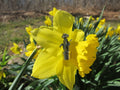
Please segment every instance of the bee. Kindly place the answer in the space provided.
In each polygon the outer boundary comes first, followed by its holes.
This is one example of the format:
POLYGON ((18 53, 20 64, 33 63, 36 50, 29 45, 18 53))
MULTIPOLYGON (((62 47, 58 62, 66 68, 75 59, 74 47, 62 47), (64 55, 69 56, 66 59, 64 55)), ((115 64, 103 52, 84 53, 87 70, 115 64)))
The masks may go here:
POLYGON ((61 43, 60 47, 63 46, 63 51, 64 49, 63 55, 64 53, 64 58, 65 60, 69 60, 69 46, 70 44, 67 38, 70 36, 67 34, 63 34, 62 37, 64 39, 62 45, 61 43))

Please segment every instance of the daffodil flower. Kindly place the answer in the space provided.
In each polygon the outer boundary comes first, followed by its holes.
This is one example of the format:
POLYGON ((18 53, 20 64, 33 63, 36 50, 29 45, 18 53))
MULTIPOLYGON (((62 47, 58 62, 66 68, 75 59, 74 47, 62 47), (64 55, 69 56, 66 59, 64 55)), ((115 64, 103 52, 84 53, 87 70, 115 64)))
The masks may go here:
POLYGON ((120 36, 119 35, 118 40, 120 40, 120 36))
POLYGON ((83 17, 79 18, 79 24, 80 22, 83 26, 83 18, 81 18, 83 17))
MULTIPOLYGON (((35 43, 31 34, 31 31, 34 30, 38 30, 40 28, 36 28, 34 29, 30 26, 25 28, 27 29, 26 30, 30 37, 30 43, 26 46, 26 50, 25 55, 28 57, 32 54, 33 50, 38 46, 36 45, 35 44, 35 43)), ((38 53, 42 50, 40 49, 38 50, 37 51, 33 58, 35 59, 38 55, 38 53)))
POLYGON ((11 51, 16 54, 20 54, 22 51, 22 49, 15 43, 13 43, 14 46, 10 48, 11 51))
POLYGON ((75 79, 76 71, 79 70, 79 74, 83 77, 91 71, 90 66, 92 65, 96 58, 96 53, 97 51, 96 46, 97 48, 99 44, 98 42, 98 38, 93 34, 87 36, 86 41, 83 41, 84 37, 84 33, 82 30, 76 29, 73 32, 72 29, 74 21, 74 17, 66 11, 58 10, 55 15, 53 19, 53 28, 52 30, 46 27, 42 27, 38 30, 34 30, 32 31, 32 35, 37 44, 44 48, 42 50, 41 52, 40 52, 34 64, 32 72, 32 76, 41 79, 48 78, 52 76, 57 75, 61 83, 67 87, 68 89, 72 90, 75 82, 75 79))
MULTIPOLYGON (((101 20, 100 21, 95 31, 96 32, 97 32, 101 29, 99 28, 102 28, 105 23, 105 18, 101 20)), ((99 20, 99 17, 96 19, 99 20)))
POLYGON ((47 16, 44 18, 47 19, 43 22, 48 26, 52 25, 52 23, 51 19, 47 16))
POLYGON ((0 67, 0 80, 3 78, 7 77, 6 76, 5 72, 2 70, 2 67, 0 67))
POLYGON ((115 29, 115 33, 120 35, 120 25, 118 25, 116 31, 115 29))
POLYGON ((0 80, 3 78, 1 77, 5 78, 6 76, 6 74, 2 71, 0 71, 0 80))
POLYGON ((29 26, 25 28, 28 34, 31 35, 31 31, 34 29, 29 25, 29 26))
POLYGON ((113 31, 113 27, 109 27, 107 32, 106 37, 107 39, 108 36, 111 37, 114 35, 115 31, 114 29, 113 31))

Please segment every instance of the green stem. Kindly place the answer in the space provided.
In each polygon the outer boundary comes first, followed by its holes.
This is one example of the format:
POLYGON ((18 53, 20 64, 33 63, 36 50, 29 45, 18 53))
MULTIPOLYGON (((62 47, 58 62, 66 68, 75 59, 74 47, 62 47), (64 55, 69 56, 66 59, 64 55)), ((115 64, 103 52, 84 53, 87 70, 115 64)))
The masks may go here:
POLYGON ((14 80, 12 84, 8 90, 15 90, 16 87, 21 78, 25 71, 30 62, 34 56, 38 48, 35 48, 30 57, 27 59, 20 72, 14 80))

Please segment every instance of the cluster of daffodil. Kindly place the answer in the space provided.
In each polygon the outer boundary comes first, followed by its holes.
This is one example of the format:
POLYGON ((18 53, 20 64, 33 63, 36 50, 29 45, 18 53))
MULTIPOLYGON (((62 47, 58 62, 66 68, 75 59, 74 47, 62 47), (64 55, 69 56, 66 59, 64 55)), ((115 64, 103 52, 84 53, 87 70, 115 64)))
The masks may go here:
POLYGON ((108 31, 106 35, 106 37, 110 36, 111 37, 116 34, 117 35, 119 35, 118 40, 120 40, 120 25, 118 25, 117 29, 112 28, 114 27, 110 27, 109 26, 108 31))
MULTIPOLYGON (((99 48, 103 38, 106 39, 115 35, 118 36, 120 35, 120 27, 119 25, 115 31, 112 27, 108 27, 106 30, 105 23, 105 19, 101 19, 101 15, 99 18, 95 19, 91 16, 88 18, 90 19, 82 18, 77 19, 69 13, 65 11, 61 10, 57 10, 56 8, 52 8, 54 9, 48 13, 53 16, 53 20, 52 20, 47 16, 44 18, 47 19, 43 22, 47 25, 45 26, 41 26, 38 28, 33 29, 31 26, 25 28, 30 37, 30 44, 27 45, 25 55, 29 57, 32 53, 35 48, 39 46, 40 48, 36 53, 34 57, 35 61, 34 65, 33 66, 32 73, 31 75, 36 78, 43 79, 51 77, 56 75, 59 79, 59 81, 69 89, 72 90, 76 80, 75 78, 78 73, 82 79, 83 78, 84 78, 86 74, 88 74, 92 71, 91 67, 95 61, 97 57, 98 48, 99 48), (104 37, 100 35, 104 34, 102 33, 105 33, 104 37)), ((14 43, 15 47, 10 49, 14 52, 17 51, 22 52, 22 50, 14 43)), ((20 53, 16 52, 16 55, 20 53)))

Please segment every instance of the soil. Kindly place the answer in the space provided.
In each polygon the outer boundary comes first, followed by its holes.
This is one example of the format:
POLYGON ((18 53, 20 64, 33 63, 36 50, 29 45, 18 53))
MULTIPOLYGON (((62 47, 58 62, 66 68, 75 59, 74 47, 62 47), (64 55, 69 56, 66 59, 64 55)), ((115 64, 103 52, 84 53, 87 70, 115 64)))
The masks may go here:
MULTIPOLYGON (((24 11, 2 11, 0 14, 0 22, 6 22, 15 20, 20 19, 24 19, 29 17, 33 18, 31 17, 36 17, 48 15, 48 11, 43 12, 42 10, 42 12, 34 11, 26 11, 28 12, 24 11)), ((72 15, 77 16, 88 16, 92 15, 94 17, 99 17, 99 16, 101 12, 100 10, 94 11, 96 10, 85 10, 81 9, 83 10, 80 9, 75 11, 67 9, 67 11, 71 13, 72 15)), ((107 20, 120 20, 120 11, 104 11, 103 19, 104 18, 107 20)))

